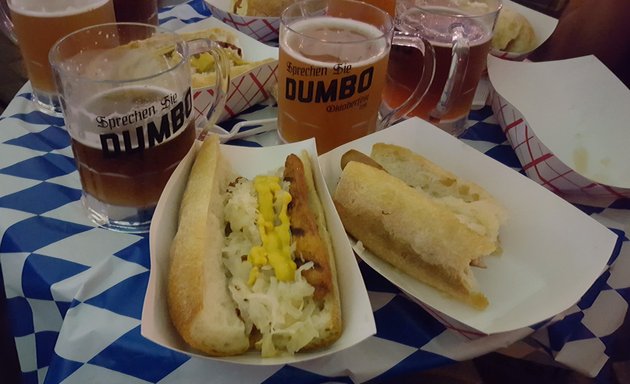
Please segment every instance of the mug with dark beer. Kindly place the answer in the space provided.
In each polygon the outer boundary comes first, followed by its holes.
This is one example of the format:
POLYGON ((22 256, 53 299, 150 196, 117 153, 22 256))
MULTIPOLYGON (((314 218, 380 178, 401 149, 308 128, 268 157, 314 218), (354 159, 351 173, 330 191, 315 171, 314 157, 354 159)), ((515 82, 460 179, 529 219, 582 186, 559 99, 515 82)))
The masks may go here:
POLYGON ((394 34, 394 21, 388 13, 375 6, 355 0, 307 0, 297 2, 285 9, 281 16, 278 76, 278 130, 283 141, 292 142, 315 137, 318 153, 324 153, 340 145, 371 133, 399 119, 422 98, 423 89, 419 84, 408 97, 407 101, 379 116, 382 105, 382 93, 385 83, 389 55, 392 44, 412 47, 423 53, 424 61, 417 64, 416 70, 430 81, 433 73, 434 60, 431 48, 422 38, 403 33, 394 34))
POLYGON ((208 120, 213 121, 223 108, 228 81, 229 65, 217 43, 207 40, 186 42, 177 34, 152 25, 131 23, 111 23, 81 29, 61 39, 51 49, 50 58, 83 190, 83 203, 91 220, 104 227, 125 232, 139 233, 148 231, 155 206, 168 179, 180 161, 190 150, 197 136, 193 115, 189 55, 205 51, 210 52, 215 59, 217 78, 214 102, 208 120))

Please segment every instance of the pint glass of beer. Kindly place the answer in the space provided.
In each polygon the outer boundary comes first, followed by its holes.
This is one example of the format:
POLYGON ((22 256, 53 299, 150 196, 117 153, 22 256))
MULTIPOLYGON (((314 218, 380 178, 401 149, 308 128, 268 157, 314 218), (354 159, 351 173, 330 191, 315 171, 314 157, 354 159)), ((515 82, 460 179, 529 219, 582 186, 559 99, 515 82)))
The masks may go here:
MULTIPOLYGON (((456 136, 463 132, 479 80, 486 66, 487 57, 490 47, 494 24, 501 6, 501 0, 477 0, 473 1, 451 0, 399 0, 398 5, 398 28, 408 33, 424 37, 433 47, 436 57, 435 75, 425 96, 407 116, 419 116, 456 136)), ((405 101, 420 80, 419 74, 413 70, 423 60, 417 50, 401 47, 393 47, 390 56, 390 65, 388 69, 388 81, 384 91, 384 97, 388 106, 393 108, 405 101)))
MULTIPOLYGON (((101 226, 118 231, 138 233, 147 232, 157 202, 168 179, 180 161, 189 151, 197 136, 193 115, 189 55, 203 51, 210 51, 216 62, 217 83, 215 87, 215 104, 210 109, 212 114, 218 114, 223 108, 229 72, 227 61, 218 44, 207 40, 185 43, 178 34, 151 25, 130 23, 110 23, 81 29, 63 38, 51 48, 50 60, 58 87, 67 129, 71 138, 72 148, 83 190, 83 203, 91 219, 101 226)), ((214 121, 216 115, 207 118, 214 121)))
POLYGON ((87 26, 115 21, 112 0, 50 0, 46 1, 34 0, 8 0, 13 26, 33 91, 33 100, 42 111, 55 114, 61 111, 48 59, 48 54, 51 47, 57 40, 69 33, 87 26))
POLYGON ((402 34, 394 35, 394 24, 391 16, 379 8, 363 2, 351 0, 304 0, 289 6, 281 15, 278 75, 278 127, 280 136, 284 141, 293 142, 315 137, 319 154, 323 153, 340 145, 366 135, 396 120, 396 116, 403 115, 414 100, 422 98, 420 85, 408 96, 408 101, 379 119, 379 111, 382 105, 382 92, 385 84, 389 53, 392 44, 402 44, 419 50, 425 61, 414 70, 431 77, 434 60, 428 46, 421 38, 402 34))

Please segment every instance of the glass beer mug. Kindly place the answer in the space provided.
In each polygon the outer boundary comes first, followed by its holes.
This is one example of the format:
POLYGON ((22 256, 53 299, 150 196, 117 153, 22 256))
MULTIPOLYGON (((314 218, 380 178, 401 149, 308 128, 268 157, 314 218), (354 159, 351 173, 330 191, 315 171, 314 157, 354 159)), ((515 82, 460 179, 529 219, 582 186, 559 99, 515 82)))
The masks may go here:
POLYGON ((109 23, 81 29, 65 37, 55 44, 50 52, 50 58, 83 190, 83 203, 90 219, 101 226, 119 231, 140 233, 148 231, 153 213, 163 188, 179 162, 190 150, 198 134, 195 125, 189 58, 193 54, 208 51, 214 57, 217 76, 214 101, 210 109, 208 120, 213 122, 223 109, 229 81, 229 63, 218 44, 207 39, 185 42, 179 34, 151 25, 130 23, 109 23))
POLYGON ((434 59, 431 46, 421 37, 405 32, 394 33, 394 20, 388 13, 370 4, 352 0, 306 0, 297 2, 285 9, 281 17, 278 75, 278 130, 283 141, 293 142, 315 137, 318 151, 323 153, 345 143, 361 137, 387 126, 403 117, 422 97, 425 90, 419 83, 399 106, 389 109, 379 117, 382 104, 382 92, 385 85, 389 54, 392 44, 409 47, 420 52, 425 59, 410 70, 416 71, 430 82, 433 73, 434 59))
POLYGON ((111 0, 1 0, 0 13, 0 27, 5 35, 15 43, 19 45, 22 56, 32 88, 33 101, 40 110, 54 115, 61 112, 60 106, 48 59, 49 50, 56 41, 70 32, 87 26, 115 21, 114 9, 111 0), (6 8, 10 9, 11 19, 8 15, 6 8))
MULTIPOLYGON (((432 46, 435 53, 435 75, 430 84, 421 86, 427 90, 422 100, 408 113, 407 117, 418 116, 436 125, 454 135, 462 134, 472 104, 477 85, 486 66, 487 56, 490 48, 494 24, 502 4, 500 0, 399 0, 397 5, 398 27, 401 31, 422 37, 432 46)), ((390 66, 388 70, 388 81, 384 91, 384 99, 389 107, 393 108, 403 103, 418 84, 424 82, 414 70, 422 60, 420 54, 415 50, 393 47, 390 56, 390 66)))

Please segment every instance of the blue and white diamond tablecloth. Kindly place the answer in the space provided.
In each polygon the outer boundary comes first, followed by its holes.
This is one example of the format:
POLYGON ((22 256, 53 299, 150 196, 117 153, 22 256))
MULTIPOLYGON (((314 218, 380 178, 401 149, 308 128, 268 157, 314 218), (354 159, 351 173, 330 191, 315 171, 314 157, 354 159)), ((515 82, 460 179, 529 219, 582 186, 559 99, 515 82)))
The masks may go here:
MULTIPOLYGON (((128 235, 97 228, 86 219, 80 204, 80 185, 63 119, 51 117, 34 110, 30 102, 30 87, 27 83, 20 91, 0 118, 0 258, 10 320, 18 352, 24 383, 223 383, 275 383, 364 382, 375 378, 385 379, 465 360, 520 342, 546 351, 560 363, 606 382, 618 363, 630 360, 630 310, 630 249, 625 234, 630 224, 630 201, 620 200, 606 208, 578 207, 618 234, 619 242, 605 272, 578 304, 556 317, 551 325, 483 337, 477 337, 442 324, 365 264, 361 265, 377 324, 377 334, 351 349, 331 357, 290 366, 244 367, 193 358, 167 350, 140 336, 141 311, 149 273, 149 236, 128 235)), ((461 140, 518 171, 521 166, 487 106, 470 115, 470 128, 461 140)), ((161 23, 173 29, 210 15, 202 0, 161 11, 161 23)), ((255 140, 235 144, 259 145, 255 140)), ((241 118, 251 118, 246 112, 241 118)))

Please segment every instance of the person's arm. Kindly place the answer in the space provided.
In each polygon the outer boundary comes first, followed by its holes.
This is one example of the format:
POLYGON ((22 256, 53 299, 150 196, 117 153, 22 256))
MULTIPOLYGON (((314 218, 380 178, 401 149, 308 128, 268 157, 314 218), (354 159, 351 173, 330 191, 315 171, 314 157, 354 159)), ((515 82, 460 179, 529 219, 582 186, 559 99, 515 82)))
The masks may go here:
POLYGON ((557 60, 593 54, 597 57, 630 88, 630 0, 571 0, 560 17, 557 28, 549 39, 531 55, 530 60, 537 61, 557 60))

